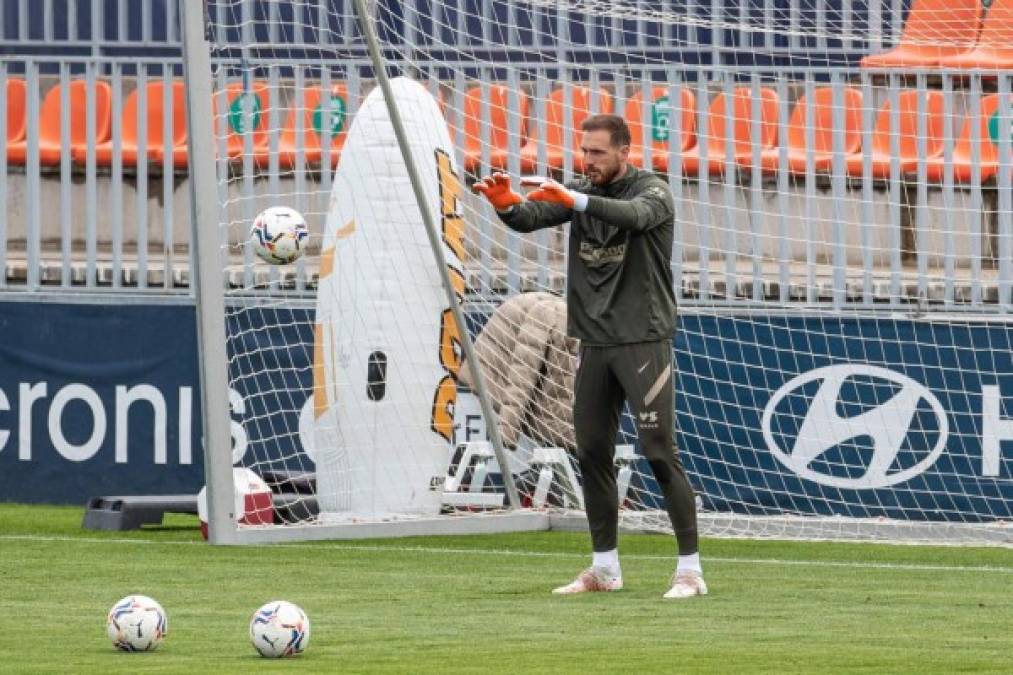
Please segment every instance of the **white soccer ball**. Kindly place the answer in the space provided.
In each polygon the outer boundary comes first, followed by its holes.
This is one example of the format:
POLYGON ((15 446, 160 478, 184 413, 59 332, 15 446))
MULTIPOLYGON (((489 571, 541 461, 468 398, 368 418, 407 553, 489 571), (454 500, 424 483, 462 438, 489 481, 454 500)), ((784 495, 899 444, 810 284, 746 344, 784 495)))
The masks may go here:
POLYGON ((262 656, 272 658, 298 655, 304 651, 308 644, 310 636, 310 621, 301 608, 287 601, 272 601, 264 605, 255 612, 250 622, 250 638, 253 645, 262 656))
POLYGON ((309 241, 309 231, 304 218, 299 212, 286 206, 273 206, 262 211, 254 220, 250 233, 250 242, 259 258, 271 264, 278 265, 287 264, 295 261, 302 255, 309 241))
POLYGON ((165 637, 168 629, 167 616, 161 605, 152 598, 142 595, 131 595, 120 600, 109 611, 107 619, 107 633, 116 648, 125 651, 150 651, 156 649, 165 637))

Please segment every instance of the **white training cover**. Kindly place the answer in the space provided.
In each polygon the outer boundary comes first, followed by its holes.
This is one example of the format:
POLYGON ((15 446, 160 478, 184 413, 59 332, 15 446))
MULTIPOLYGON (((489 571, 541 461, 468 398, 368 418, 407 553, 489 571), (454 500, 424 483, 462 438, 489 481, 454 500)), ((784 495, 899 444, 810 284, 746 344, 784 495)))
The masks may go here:
MULTIPOLYGON (((460 349, 440 275, 380 88, 367 95, 351 126, 334 179, 322 248, 314 346, 313 444, 317 470, 317 496, 323 519, 375 518, 406 514, 438 514, 442 498, 442 483, 450 456, 457 371, 460 366, 460 349), (386 373, 374 366, 373 378, 382 381, 369 387, 370 361, 386 361, 386 373)), ((461 275, 461 224, 457 196, 461 189, 447 125, 436 101, 422 85, 406 77, 391 81, 433 218, 443 233, 445 259, 456 275, 461 275)))

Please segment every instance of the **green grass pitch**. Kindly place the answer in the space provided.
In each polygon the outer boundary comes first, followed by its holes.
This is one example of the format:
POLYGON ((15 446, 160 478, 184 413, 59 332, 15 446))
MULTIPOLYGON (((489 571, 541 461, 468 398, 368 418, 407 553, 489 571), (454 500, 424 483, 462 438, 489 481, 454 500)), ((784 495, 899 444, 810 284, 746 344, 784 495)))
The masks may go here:
POLYGON ((226 548, 204 545, 192 517, 172 516, 163 527, 128 533, 95 533, 81 530, 81 509, 0 504, 0 672, 139 673, 373 672, 414 673, 865 672, 1013 672, 1013 550, 771 541, 704 540, 702 551, 711 596, 685 601, 662 601, 673 565, 673 540, 663 536, 626 536, 620 541, 626 590, 608 595, 560 597, 549 594, 551 587, 568 581, 588 560, 586 535, 562 533, 427 538, 226 548), (283 663, 260 658, 247 641, 248 618, 257 607, 271 599, 287 599, 305 608, 313 628, 307 652, 283 663), (136 654, 116 653, 105 636, 105 613, 116 600, 133 592, 155 597, 169 613, 169 636, 157 652, 136 654))

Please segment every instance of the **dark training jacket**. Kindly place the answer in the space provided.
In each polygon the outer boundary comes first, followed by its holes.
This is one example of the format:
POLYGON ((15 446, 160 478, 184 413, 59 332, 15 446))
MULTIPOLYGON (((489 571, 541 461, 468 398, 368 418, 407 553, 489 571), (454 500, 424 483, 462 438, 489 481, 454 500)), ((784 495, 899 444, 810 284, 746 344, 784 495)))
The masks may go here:
POLYGON ((566 188, 590 195, 585 212, 576 212, 557 204, 526 201, 500 217, 507 226, 516 231, 525 233, 570 222, 567 289, 567 333, 588 345, 614 345, 671 339, 675 330, 676 306, 670 261, 673 244, 674 216, 673 199, 667 183, 656 175, 628 165, 626 175, 600 188, 584 179, 568 182, 566 188))

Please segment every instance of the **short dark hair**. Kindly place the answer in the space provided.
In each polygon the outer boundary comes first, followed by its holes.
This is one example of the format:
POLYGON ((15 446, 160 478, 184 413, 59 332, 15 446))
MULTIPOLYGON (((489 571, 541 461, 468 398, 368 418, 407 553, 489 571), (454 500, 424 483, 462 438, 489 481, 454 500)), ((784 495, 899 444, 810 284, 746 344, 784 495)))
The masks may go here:
POLYGON ((581 127, 583 131, 591 131, 604 130, 610 132, 610 144, 615 147, 620 147, 631 144, 631 134, 628 125, 622 117, 612 114, 597 114, 586 118, 581 127))

